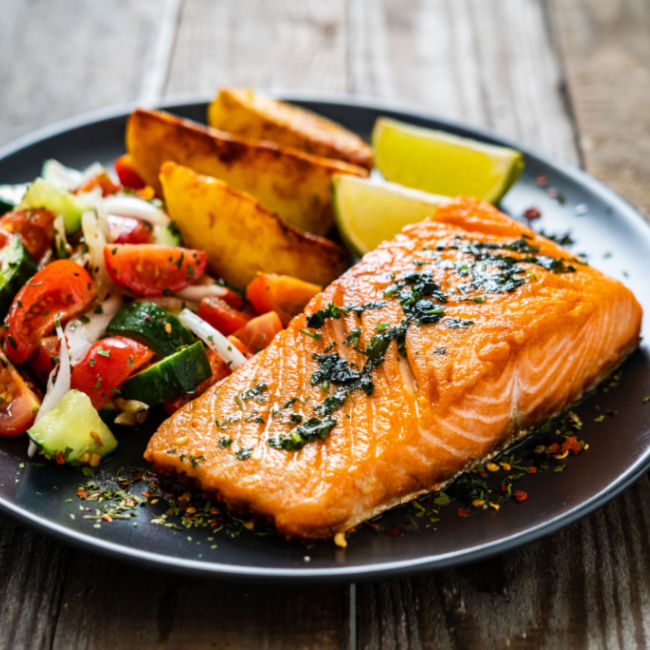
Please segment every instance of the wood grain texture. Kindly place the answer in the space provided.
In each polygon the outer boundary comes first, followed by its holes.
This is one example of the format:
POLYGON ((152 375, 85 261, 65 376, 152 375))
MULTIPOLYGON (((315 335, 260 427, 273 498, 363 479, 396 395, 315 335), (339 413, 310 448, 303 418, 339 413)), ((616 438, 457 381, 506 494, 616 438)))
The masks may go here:
MULTIPOLYGON (((66 116, 131 100, 154 101, 162 95, 214 92, 218 85, 233 84, 335 93, 353 92, 383 98, 485 127, 573 162, 585 161, 587 168, 650 214, 648 199, 649 164, 648 1, 642 0, 336 0, 326 3, 315 0, 150 0, 85 3, 62 0, 5 1, 0 26, 0 63, 4 84, 0 102, 0 143, 66 116)), ((650 646, 650 483, 646 476, 603 509, 553 536, 485 562, 413 578, 360 584, 307 587, 253 586, 193 580, 128 566, 71 549, 0 517, 0 648, 113 648, 117 647, 318 648, 640 648, 650 646)))
POLYGON ((348 58, 351 91, 368 95, 382 97, 482 127, 573 162, 577 161, 572 125, 566 114, 562 92, 561 69, 548 32, 541 2, 534 0, 501 0, 497 3, 478 0, 433 0, 418 3, 395 0, 351 0, 349 8, 349 45, 348 58))
POLYGON ((573 109, 577 120, 578 131, 587 169, 594 175, 620 193, 650 219, 650 3, 642 0, 554 0, 552 16, 564 56, 573 109))
POLYGON ((185 0, 166 91, 167 94, 196 93, 216 93, 218 86, 231 85, 326 92, 344 92, 346 87, 345 58, 344 0, 284 0, 271 2, 254 0, 185 0))
POLYGON ((274 649, 306 647, 324 649, 345 647, 349 641, 347 600, 342 596, 340 586, 312 586, 299 588, 286 586, 233 584, 191 579, 133 568, 126 569, 112 562, 79 555, 71 559, 61 603, 53 646, 54 650, 74 648, 117 648, 126 646, 136 648, 173 648, 274 649))

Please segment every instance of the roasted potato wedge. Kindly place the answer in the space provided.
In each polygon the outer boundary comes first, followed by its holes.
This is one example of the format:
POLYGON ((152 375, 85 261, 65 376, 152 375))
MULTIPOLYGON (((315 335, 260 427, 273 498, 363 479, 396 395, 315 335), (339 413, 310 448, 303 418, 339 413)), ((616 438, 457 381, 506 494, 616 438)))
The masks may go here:
POLYGON ((126 146, 136 170, 145 182, 151 185, 159 192, 161 188, 158 176, 162 163, 169 160, 188 166, 198 172, 221 179, 234 190, 248 192, 289 225, 318 235, 325 234, 332 226, 331 180, 334 173, 344 173, 367 176, 367 170, 344 162, 310 155, 294 149, 284 149, 271 143, 260 142, 225 133, 160 111, 137 109, 129 118, 126 135, 126 146))
POLYGON ((341 247, 326 239, 297 230, 285 224, 251 195, 234 190, 221 180, 206 176, 173 162, 166 162, 161 166, 160 181, 169 216, 177 223, 186 246, 206 250, 209 270, 236 286, 245 287, 260 271, 289 275, 322 285, 328 284, 344 270, 348 261, 348 255, 341 247))
POLYGON ((208 108, 208 122, 212 127, 251 138, 276 142, 282 146, 293 147, 317 155, 346 161, 353 164, 370 169, 373 163, 372 148, 356 134, 333 122, 305 109, 261 95, 251 89, 233 88, 222 88, 208 108))

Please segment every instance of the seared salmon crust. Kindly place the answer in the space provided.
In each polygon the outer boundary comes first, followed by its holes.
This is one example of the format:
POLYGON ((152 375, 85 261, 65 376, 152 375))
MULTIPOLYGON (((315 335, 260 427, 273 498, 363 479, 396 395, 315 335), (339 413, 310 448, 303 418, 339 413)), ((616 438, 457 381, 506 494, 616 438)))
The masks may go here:
POLYGON ((581 397, 638 345, 642 308, 628 289, 492 207, 472 199, 460 199, 438 210, 434 218, 407 227, 392 240, 384 243, 330 285, 264 349, 230 376, 165 420, 150 440, 145 455, 161 473, 180 475, 196 482, 206 493, 218 492, 229 507, 269 519, 286 537, 325 538, 348 529, 397 504, 438 487, 504 445, 532 424, 551 416, 581 397))

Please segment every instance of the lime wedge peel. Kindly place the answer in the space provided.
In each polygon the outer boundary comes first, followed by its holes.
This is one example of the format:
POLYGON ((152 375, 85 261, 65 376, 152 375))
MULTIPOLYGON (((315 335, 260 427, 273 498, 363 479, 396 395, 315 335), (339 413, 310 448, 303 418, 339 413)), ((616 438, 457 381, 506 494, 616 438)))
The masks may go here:
POLYGON ((383 177, 390 181, 428 192, 452 196, 473 196, 494 203, 498 202, 518 178, 524 167, 524 160, 521 152, 504 147, 489 144, 439 131, 404 123, 388 118, 378 118, 373 129, 372 138, 376 165, 383 177))
POLYGON ((450 198, 416 190, 389 182, 338 174, 333 177, 332 186, 335 221, 343 241, 353 254, 360 256, 377 247, 381 242, 392 238, 406 225, 419 222, 428 217, 434 216, 438 206, 449 202, 450 198))

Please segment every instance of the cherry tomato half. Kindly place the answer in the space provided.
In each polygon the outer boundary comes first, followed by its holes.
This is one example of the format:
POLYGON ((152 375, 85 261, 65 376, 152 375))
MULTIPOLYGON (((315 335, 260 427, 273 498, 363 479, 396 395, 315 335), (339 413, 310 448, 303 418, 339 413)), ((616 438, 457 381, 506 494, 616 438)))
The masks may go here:
POLYGON ((250 351, 255 353, 264 348, 268 345, 276 334, 283 329, 282 323, 276 312, 270 311, 265 314, 253 318, 244 326, 235 332, 234 336, 245 344, 250 351))
POLYGON ((183 394, 165 402, 164 407, 167 413, 170 415, 187 403, 200 395, 213 385, 230 374, 231 370, 227 364, 217 353, 206 347, 206 353, 209 360, 212 372, 211 376, 198 385, 191 394, 183 394))
POLYGON ((109 214, 107 217, 109 234, 109 241, 120 244, 145 244, 150 242, 152 238, 152 228, 147 222, 135 217, 122 216, 109 214))
POLYGON ((289 321, 302 311, 311 298, 321 291, 322 287, 290 276, 267 273, 259 273, 255 279, 250 282, 246 290, 246 296, 257 312, 261 314, 271 311, 275 311, 281 319, 284 326, 288 325, 289 321))
POLYGON ((93 280, 85 269, 71 260, 58 260, 49 264, 39 271, 22 287, 13 300, 6 319, 8 325, 5 346, 7 355, 13 363, 20 364, 27 360, 37 347, 41 338, 52 331, 57 319, 62 322, 82 312, 89 306, 95 295, 95 286, 93 280))
POLYGON ((16 436, 26 431, 33 422, 41 402, 15 368, 0 351, 0 436, 16 436))
POLYGON ((29 362, 32 373, 39 386, 45 386, 51 372, 58 362, 60 342, 57 335, 43 337, 40 341, 37 348, 31 356, 29 362))
POLYGON ((152 245, 115 244, 104 246, 104 257, 107 269, 114 282, 129 289, 135 294, 143 296, 158 296, 167 291, 174 292, 181 290, 199 279, 204 272, 206 264, 206 252, 179 247, 152 245))
POLYGON ((28 252, 38 261, 51 246, 54 235, 54 214, 48 210, 40 208, 32 210, 16 210, 3 215, 0 219, 0 247, 5 246, 11 234, 17 234, 28 252))
POLYGON ((143 188, 145 184, 133 167, 131 156, 128 154, 124 154, 117 159, 114 165, 115 171, 122 185, 125 187, 137 190, 143 188))
POLYGON ((100 340, 92 346, 83 359, 73 367, 71 375, 71 387, 86 393, 90 398, 95 408, 99 410, 107 400, 114 396, 123 382, 132 374, 140 368, 154 356, 154 352, 145 345, 127 337, 114 336, 100 340))
POLYGON ((232 307, 223 300, 217 297, 206 297, 201 301, 197 312, 198 316, 206 321, 226 336, 245 326, 249 319, 244 313, 232 307))

